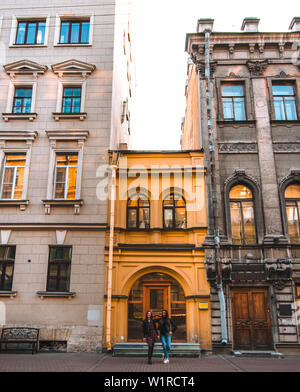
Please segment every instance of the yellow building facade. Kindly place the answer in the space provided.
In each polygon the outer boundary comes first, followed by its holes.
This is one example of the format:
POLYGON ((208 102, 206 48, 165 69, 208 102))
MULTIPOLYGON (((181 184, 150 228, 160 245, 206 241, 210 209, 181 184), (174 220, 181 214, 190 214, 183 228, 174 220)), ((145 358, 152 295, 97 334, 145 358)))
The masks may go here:
POLYGON ((162 309, 167 309, 177 325, 177 331, 173 338, 174 342, 199 343, 202 350, 211 350, 211 319, 210 288, 206 278, 203 243, 206 235, 205 171, 202 151, 168 151, 164 152, 148 151, 121 151, 111 153, 111 165, 115 165, 116 180, 112 187, 116 196, 114 201, 110 200, 109 215, 110 228, 107 232, 105 260, 106 264, 106 297, 104 321, 104 341, 109 350, 117 343, 142 342, 142 321, 145 317, 146 311, 151 310, 158 317, 162 309))

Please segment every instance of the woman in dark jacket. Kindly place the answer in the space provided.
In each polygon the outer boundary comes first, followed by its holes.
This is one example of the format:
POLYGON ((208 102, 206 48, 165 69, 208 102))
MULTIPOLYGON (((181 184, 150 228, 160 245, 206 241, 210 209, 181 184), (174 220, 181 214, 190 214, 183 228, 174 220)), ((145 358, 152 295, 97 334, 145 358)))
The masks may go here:
POLYGON ((143 340, 147 342, 148 346, 148 364, 152 364, 152 357, 154 346, 158 336, 156 325, 156 323, 153 319, 151 310, 146 313, 146 317, 143 323, 143 330, 144 338, 143 340))
POLYGON ((158 322, 158 329, 160 332, 160 339, 163 346, 164 353, 164 357, 163 362, 165 363, 169 363, 169 352, 171 344, 171 337, 175 332, 177 327, 176 326, 172 319, 169 318, 167 310, 163 310, 161 319, 158 322))

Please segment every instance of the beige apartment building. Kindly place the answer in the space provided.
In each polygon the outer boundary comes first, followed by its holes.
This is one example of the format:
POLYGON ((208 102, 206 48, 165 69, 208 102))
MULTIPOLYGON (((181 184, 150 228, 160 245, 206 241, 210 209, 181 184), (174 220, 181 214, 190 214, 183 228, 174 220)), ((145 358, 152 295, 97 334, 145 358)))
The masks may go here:
POLYGON ((104 252, 107 221, 107 200, 98 200, 96 192, 102 165, 109 164, 108 150, 128 146, 133 84, 133 51, 131 39, 130 5, 128 0, 71 1, 45 0, 41 3, 31 0, 6 0, 0 7, 0 207, 0 326, 30 326, 40 328, 40 348, 59 348, 70 351, 85 350, 100 350, 102 346, 105 273, 104 252))

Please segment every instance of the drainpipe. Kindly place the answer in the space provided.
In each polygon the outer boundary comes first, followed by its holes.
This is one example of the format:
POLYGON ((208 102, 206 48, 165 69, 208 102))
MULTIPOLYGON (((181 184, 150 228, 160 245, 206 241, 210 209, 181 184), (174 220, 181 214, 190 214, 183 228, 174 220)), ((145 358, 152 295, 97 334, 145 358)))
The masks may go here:
POLYGON ((113 262, 114 240, 114 232, 115 210, 116 188, 116 178, 117 164, 113 164, 111 167, 112 173, 110 191, 110 199, 111 203, 110 214, 110 225, 109 248, 109 261, 108 266, 107 289, 107 305, 106 328, 106 343, 107 351, 111 351, 112 347, 111 346, 111 324, 112 302, 112 276, 113 262))
POLYGON ((211 192, 213 205, 212 209, 214 232, 215 254, 217 278, 217 286, 221 315, 221 340, 222 344, 226 345, 228 341, 227 332, 226 309, 226 305, 222 282, 222 273, 220 261, 220 237, 217 219, 218 212, 217 207, 216 175, 215 166, 215 155, 214 134, 212 114, 212 96, 210 80, 211 76, 210 69, 210 30, 205 30, 205 77, 207 81, 207 88, 208 108, 207 112, 209 141, 210 164, 211 184, 211 192))
POLYGON ((201 84, 200 86, 201 81, 201 77, 200 70, 198 70, 198 104, 199 118, 199 122, 200 140, 200 149, 204 148, 203 147, 203 136, 202 129, 201 112, 201 102, 202 104, 201 95, 201 84))

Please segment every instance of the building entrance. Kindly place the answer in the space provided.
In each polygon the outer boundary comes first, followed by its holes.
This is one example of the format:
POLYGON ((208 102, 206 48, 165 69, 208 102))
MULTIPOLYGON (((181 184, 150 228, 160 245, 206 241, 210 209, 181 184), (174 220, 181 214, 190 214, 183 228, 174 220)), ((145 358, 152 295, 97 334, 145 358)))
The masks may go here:
POLYGON ((140 341, 142 337, 142 321, 145 317, 147 311, 152 310, 154 318, 160 318, 162 309, 166 309, 174 321, 177 327, 177 329, 173 339, 174 341, 185 342, 186 340, 186 302, 183 290, 179 283, 174 279, 166 274, 156 273, 148 274, 138 280, 134 285, 130 293, 128 304, 128 341, 140 341))

